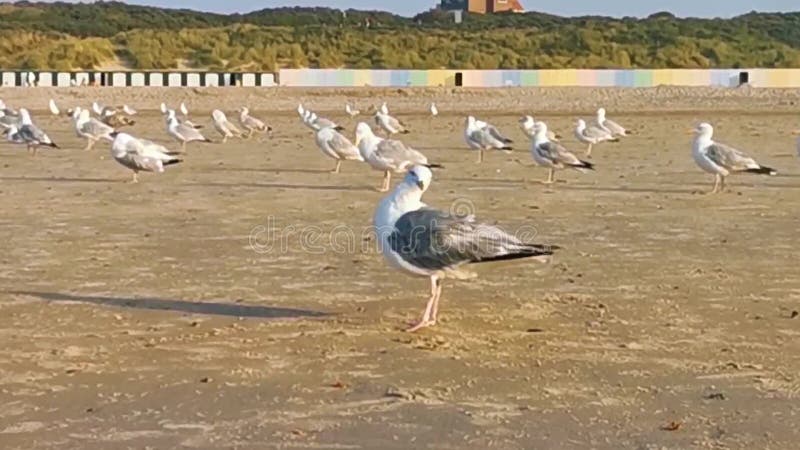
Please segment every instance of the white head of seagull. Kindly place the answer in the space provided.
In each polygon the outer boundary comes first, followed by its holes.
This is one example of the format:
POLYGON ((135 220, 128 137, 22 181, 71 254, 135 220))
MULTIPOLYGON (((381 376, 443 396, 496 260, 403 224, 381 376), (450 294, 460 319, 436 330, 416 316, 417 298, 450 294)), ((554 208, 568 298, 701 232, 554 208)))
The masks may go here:
POLYGON ((30 114, 28 110, 22 107, 19 111, 22 126, 29 125, 33 125, 32 120, 30 114))
POLYGON ((599 123, 602 123, 604 120, 605 122, 606 114, 606 110, 603 108, 599 108, 597 111, 597 118, 599 123))
POLYGON ((700 123, 694 131, 696 138, 699 142, 708 142, 712 140, 714 132, 713 126, 711 124, 703 122, 705 123, 700 123))
MULTIPOLYGON (((372 148, 372 141, 376 139, 381 139, 376 136, 371 128, 368 124, 364 122, 359 122, 356 128, 356 136, 355 145, 361 149, 363 142, 365 148, 372 148)), ((364 152, 362 150, 362 157, 364 152)))

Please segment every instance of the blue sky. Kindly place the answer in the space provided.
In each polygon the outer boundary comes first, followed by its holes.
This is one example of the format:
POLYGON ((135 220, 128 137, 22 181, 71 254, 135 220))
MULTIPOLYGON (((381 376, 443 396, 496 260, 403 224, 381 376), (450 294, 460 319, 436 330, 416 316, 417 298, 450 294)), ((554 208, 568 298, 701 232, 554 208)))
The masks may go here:
MULTIPOLYGON (((800 11, 800 1, 792 0, 652 0, 520 0, 527 9, 563 15, 581 15, 592 14, 616 16, 645 16, 655 12, 667 10, 679 16, 728 17, 752 11, 800 11)), ((128 3, 175 7, 179 5, 186 8, 228 13, 233 12, 246 12, 258 9, 280 6, 326 6, 339 8, 372 9, 388 10, 403 15, 410 16, 428 9, 437 4, 439 0, 223 0, 182 0, 178 2, 170 0, 133 0, 128 3)))

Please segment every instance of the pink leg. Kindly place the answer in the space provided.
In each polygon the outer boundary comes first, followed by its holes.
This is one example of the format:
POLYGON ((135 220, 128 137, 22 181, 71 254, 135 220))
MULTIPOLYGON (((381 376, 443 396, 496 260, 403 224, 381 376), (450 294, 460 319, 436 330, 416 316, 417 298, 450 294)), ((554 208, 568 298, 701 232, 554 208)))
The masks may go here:
POLYGON ((435 325, 436 321, 435 318, 438 308, 438 298, 441 292, 441 283, 437 276, 431 276, 431 296, 427 304, 423 315, 421 319, 417 324, 406 330, 408 332, 415 332, 421 329, 435 325))

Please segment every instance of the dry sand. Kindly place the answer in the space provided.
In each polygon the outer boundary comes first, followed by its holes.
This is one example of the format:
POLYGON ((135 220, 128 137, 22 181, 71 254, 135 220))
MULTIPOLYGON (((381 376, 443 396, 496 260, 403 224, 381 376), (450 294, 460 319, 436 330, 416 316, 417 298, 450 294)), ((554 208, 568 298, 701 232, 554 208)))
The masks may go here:
POLYGON ((0 97, 12 106, 27 106, 64 149, 32 158, 19 148, 0 143, 0 439, 2 449, 223 449, 302 448, 375 449, 679 449, 694 448, 793 449, 800 439, 800 309, 797 252, 800 170, 789 131, 800 126, 794 111, 799 92, 662 88, 642 91, 577 89, 472 91, 220 90, 1 90, 0 97), (479 280, 445 284, 441 325, 410 336, 400 330, 424 308, 429 281, 405 277, 387 268, 378 254, 357 237, 352 251, 336 252, 323 240, 320 254, 304 252, 295 233, 284 251, 254 252, 248 241, 253 229, 273 221, 278 227, 318 227, 323 235, 343 224, 359 232, 370 223, 381 175, 351 162, 336 176, 292 111, 300 100, 353 128, 355 122, 339 112, 348 98, 363 109, 385 97, 414 131, 406 140, 443 165, 425 199, 440 208, 468 198, 478 214, 511 229, 533 224, 539 241, 564 246, 551 265, 512 263, 477 268, 479 280), (129 173, 109 159, 107 143, 88 153, 65 121, 43 113, 53 92, 62 107, 98 100, 145 109, 132 133, 168 142, 156 109, 161 100, 189 102, 195 121, 209 125, 208 110, 248 103, 277 130, 271 140, 190 146, 186 162, 161 175, 143 174, 138 185, 127 184, 129 173), (549 188, 536 183, 547 171, 517 164, 530 161, 516 116, 530 111, 570 139, 573 119, 600 106, 638 133, 619 144, 596 147, 596 174, 560 173, 565 182, 549 188), (733 177, 729 193, 705 197, 712 180, 693 165, 685 129, 701 119, 716 123, 720 139, 750 149, 762 162, 782 170, 775 178, 733 177), (519 141, 516 155, 489 154, 486 163, 478 166, 461 141, 463 115, 475 110, 519 141), (424 113, 431 98, 438 102, 444 115, 432 121, 424 113))

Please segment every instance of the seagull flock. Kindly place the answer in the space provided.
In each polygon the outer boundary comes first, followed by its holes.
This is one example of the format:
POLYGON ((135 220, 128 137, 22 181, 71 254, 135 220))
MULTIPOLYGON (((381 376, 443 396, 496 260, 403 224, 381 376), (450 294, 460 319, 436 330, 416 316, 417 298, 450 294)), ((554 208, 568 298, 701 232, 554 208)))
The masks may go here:
MULTIPOLYGON (((343 161, 361 162, 384 175, 379 192, 390 191, 392 174, 403 174, 403 179, 377 206, 373 221, 380 250, 390 266, 414 276, 429 277, 431 284, 430 297, 421 318, 407 330, 413 332, 437 323, 443 279, 462 279, 474 277, 463 269, 470 264, 523 259, 547 261, 559 246, 525 242, 488 222, 482 222, 472 215, 464 216, 432 208, 421 201, 433 181, 433 170, 443 167, 397 137, 413 133, 405 123, 390 113, 387 103, 383 102, 378 108, 373 107, 372 125, 366 120, 357 123, 353 142, 346 136, 344 127, 300 104, 297 109, 301 122, 313 132, 314 140, 321 153, 335 162, 332 173, 339 173, 343 161)), ((48 107, 52 115, 69 117, 77 136, 86 140, 87 151, 103 140, 111 142, 111 157, 119 164, 133 172, 132 182, 138 182, 138 172, 164 173, 166 167, 183 162, 188 144, 213 142, 202 134, 203 127, 191 122, 186 104, 181 102, 177 111, 162 103, 159 108, 164 117, 166 134, 180 145, 180 151, 172 151, 164 146, 119 130, 134 125, 137 111, 126 104, 116 109, 93 102, 90 108, 76 107, 63 112, 51 99, 48 107)), ((560 135, 551 130, 545 122, 526 115, 519 120, 519 126, 530 141, 530 153, 535 164, 549 171, 544 184, 555 183, 555 171, 569 169, 584 173, 596 170, 590 161, 593 147, 627 138, 633 132, 607 118, 605 109, 599 108, 593 121, 577 120, 574 131, 575 140, 587 146, 582 160, 566 147, 560 135)), ((698 167, 715 178, 712 194, 724 191, 727 177, 734 173, 777 175, 776 170, 762 165, 739 149, 714 141, 712 124, 702 123, 688 131, 693 135, 692 156, 698 167)), ((41 128, 36 125, 27 109, 13 110, 0 99, 0 129, 8 143, 25 146, 33 156, 40 147, 60 148, 41 128)), ((514 141, 502 133, 498 127, 470 115, 464 121, 464 140, 468 149, 477 152, 477 163, 483 163, 487 151, 512 152, 514 141)), ((242 107, 236 111, 237 125, 222 110, 214 109, 211 113, 213 128, 225 143, 230 139, 250 139, 256 134, 272 135, 272 128, 242 107)), ((351 119, 363 114, 352 103, 346 103, 345 112, 351 119)), ((440 115, 439 108, 432 102, 428 110, 432 119, 440 115)))

